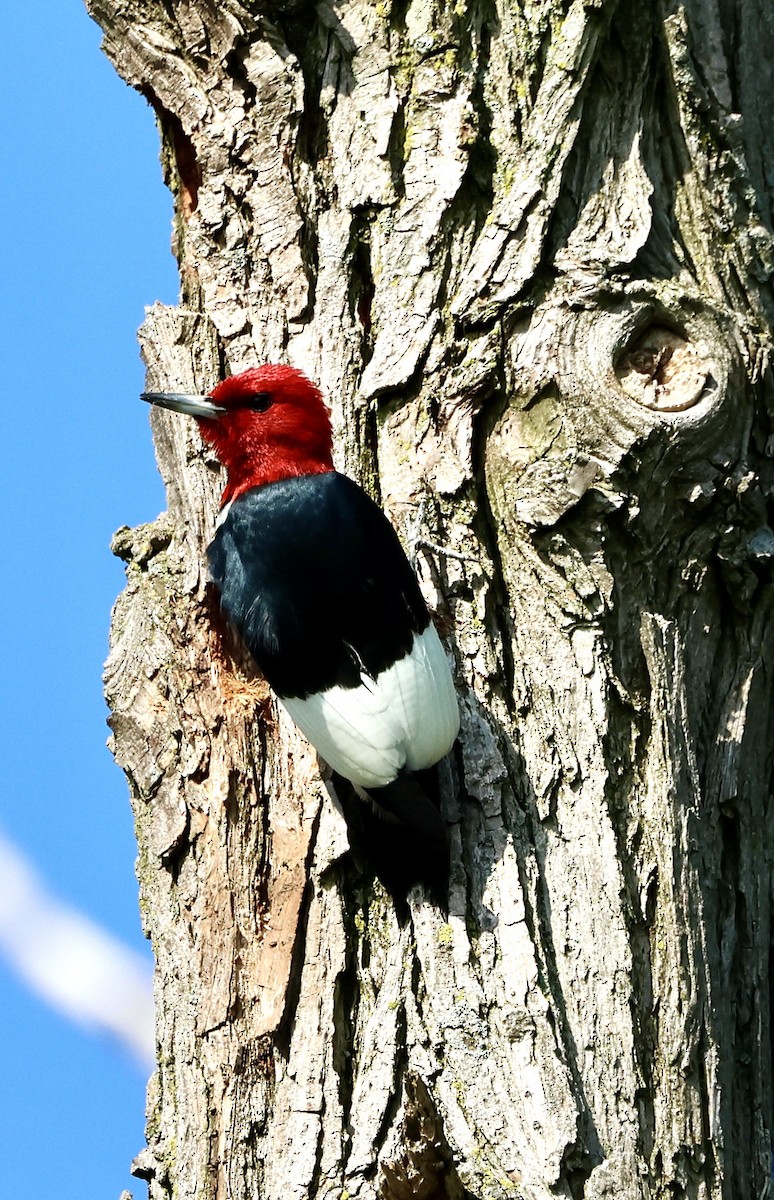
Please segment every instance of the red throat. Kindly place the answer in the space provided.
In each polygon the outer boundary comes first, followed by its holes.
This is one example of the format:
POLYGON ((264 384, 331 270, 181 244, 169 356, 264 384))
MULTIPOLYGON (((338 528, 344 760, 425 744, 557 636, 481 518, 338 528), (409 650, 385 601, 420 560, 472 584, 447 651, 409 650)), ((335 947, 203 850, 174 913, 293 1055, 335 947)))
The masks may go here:
POLYGON ((331 422, 319 389, 299 371, 289 367, 266 365, 226 379, 211 391, 210 398, 228 411, 217 420, 199 420, 202 438, 211 446, 229 474, 223 497, 223 504, 252 488, 295 476, 325 473, 333 470, 331 422))

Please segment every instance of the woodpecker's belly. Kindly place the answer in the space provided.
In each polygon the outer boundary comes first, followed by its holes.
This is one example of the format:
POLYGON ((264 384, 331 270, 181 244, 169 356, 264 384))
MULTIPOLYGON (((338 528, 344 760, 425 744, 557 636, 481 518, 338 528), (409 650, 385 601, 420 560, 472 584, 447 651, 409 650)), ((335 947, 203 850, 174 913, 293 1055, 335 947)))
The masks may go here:
POLYGON ((451 748, 459 730, 458 705, 449 666, 435 627, 431 624, 415 637, 411 652, 373 678, 364 675, 358 687, 335 686, 305 698, 284 697, 281 702, 289 715, 334 771, 365 788, 382 787, 393 781, 402 769, 423 770, 437 763, 451 748))

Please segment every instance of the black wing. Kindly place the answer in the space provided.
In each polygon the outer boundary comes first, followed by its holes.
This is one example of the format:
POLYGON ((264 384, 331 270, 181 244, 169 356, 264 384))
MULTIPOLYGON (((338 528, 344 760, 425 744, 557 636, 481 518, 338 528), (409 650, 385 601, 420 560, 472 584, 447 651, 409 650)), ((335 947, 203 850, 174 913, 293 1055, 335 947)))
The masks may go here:
POLYGON ((336 472, 294 478, 256 488, 236 498, 207 552, 211 574, 221 593, 221 608, 237 629, 278 696, 304 697, 335 685, 359 686, 363 670, 373 677, 409 652, 414 635, 429 625, 429 615, 414 574, 392 526, 377 505, 352 481, 336 472))

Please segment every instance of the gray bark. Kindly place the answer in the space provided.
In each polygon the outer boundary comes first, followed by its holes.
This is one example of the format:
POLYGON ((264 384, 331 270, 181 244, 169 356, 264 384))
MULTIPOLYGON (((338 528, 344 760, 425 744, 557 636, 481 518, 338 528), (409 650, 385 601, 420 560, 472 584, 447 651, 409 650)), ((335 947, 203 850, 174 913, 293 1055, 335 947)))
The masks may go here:
POLYGON ((162 131, 165 173, 176 196, 181 307, 151 309, 141 335, 151 388, 208 390, 224 371, 288 360, 319 381, 333 408, 338 463, 377 495, 417 558, 428 600, 449 617, 464 727, 443 795, 454 838, 448 915, 416 889, 402 923, 387 894, 353 864, 345 828, 310 753, 219 627, 201 566, 222 480, 186 421, 157 413, 153 425, 170 511, 151 526, 117 535, 129 582, 116 608, 107 678, 116 756, 132 785, 144 919, 156 953, 159 1065, 149 1088, 148 1145, 135 1164, 154 1200, 475 1197, 749 1200, 767 1189, 774 1119, 772 1044, 772 430, 771 325, 774 25, 768 0, 596 0, 298 3, 174 0, 87 0, 118 71, 152 101, 162 131))

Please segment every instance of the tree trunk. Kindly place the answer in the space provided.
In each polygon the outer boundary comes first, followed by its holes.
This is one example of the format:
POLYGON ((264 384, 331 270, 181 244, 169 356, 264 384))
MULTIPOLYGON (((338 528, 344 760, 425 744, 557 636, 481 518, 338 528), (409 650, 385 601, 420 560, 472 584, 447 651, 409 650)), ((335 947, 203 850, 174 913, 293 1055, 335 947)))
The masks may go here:
POLYGON ((223 481, 190 422, 162 412, 152 416, 170 512, 152 525, 116 535, 129 584, 116 609, 107 678, 116 756, 129 778, 136 817, 142 909, 156 955, 159 1066, 149 1088, 148 1145, 134 1165, 155 1200, 564 1197, 756 1200, 768 1188, 774 1115, 772 1072, 772 573, 774 569, 771 326, 774 30, 769 0, 546 0, 242 3, 233 0, 87 0, 119 73, 149 99, 161 125, 164 171, 176 198, 181 307, 150 309, 141 337, 151 389, 208 391, 225 371, 287 360, 318 380, 333 408, 338 464, 378 496, 416 558, 427 598, 448 620, 463 719, 460 741, 442 782, 453 843, 448 913, 417 887, 404 915, 356 854, 310 749, 284 718, 219 621, 202 565, 223 481))

